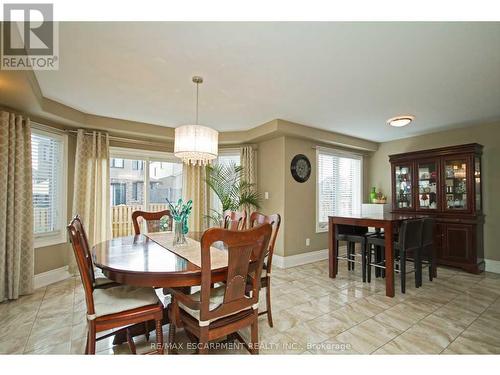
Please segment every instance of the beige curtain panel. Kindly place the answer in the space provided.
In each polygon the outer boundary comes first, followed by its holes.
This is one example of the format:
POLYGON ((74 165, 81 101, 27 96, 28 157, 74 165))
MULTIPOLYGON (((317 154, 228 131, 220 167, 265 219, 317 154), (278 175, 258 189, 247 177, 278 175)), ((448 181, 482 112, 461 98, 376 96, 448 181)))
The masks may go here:
POLYGON ((15 114, 2 111, 0 115, 0 302, 9 299, 16 299, 22 295, 32 293, 34 288, 33 210, 32 195, 31 129, 29 119, 15 114))
MULTIPOLYGON (((74 193, 72 211, 73 215, 79 214, 81 216, 86 229, 90 245, 91 246, 111 238, 110 199, 110 193, 109 184, 110 180, 109 151, 109 138, 107 133, 96 132, 86 133, 83 129, 79 129, 77 135, 77 142, 75 158, 74 193)), ((75 275, 78 271, 74 255, 71 253, 69 257, 69 271, 75 275)))
POLYGON ((244 146, 240 148, 240 155, 241 165, 243 169, 243 176, 244 180, 250 183, 257 184, 257 170, 256 155, 257 151, 253 150, 252 146, 244 146))
POLYGON ((193 205, 188 224, 190 231, 202 231, 207 227, 206 222, 207 221, 206 216, 208 213, 208 186, 205 180, 206 172, 205 167, 196 165, 191 165, 183 164, 183 198, 185 202, 190 199, 193 201, 193 205))

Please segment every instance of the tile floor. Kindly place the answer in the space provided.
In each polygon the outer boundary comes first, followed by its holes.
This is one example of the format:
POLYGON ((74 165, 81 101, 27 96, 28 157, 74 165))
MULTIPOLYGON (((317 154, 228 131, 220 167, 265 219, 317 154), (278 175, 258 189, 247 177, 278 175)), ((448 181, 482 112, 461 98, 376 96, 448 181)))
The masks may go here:
MULTIPOLYGON (((348 273, 345 265, 341 263, 339 277, 329 280, 327 262, 323 261, 285 270, 274 269, 273 273, 272 296, 275 328, 268 327, 265 316, 261 316, 259 327, 261 353, 286 354, 425 354, 500 354, 500 275, 488 273, 474 275, 455 270, 438 268, 438 278, 431 282, 424 280, 424 286, 415 290, 412 274, 408 275, 408 290, 404 295, 398 291, 394 298, 386 298, 383 280, 377 279, 370 284, 361 283, 359 271, 348 273)), ((38 290, 32 295, 23 297, 16 301, 0 304, 0 353, 83 354, 86 334, 84 293, 79 278, 73 278, 38 290)), ((111 338, 97 343, 97 354, 116 354, 129 353, 127 345, 113 346, 111 338)), ((215 353, 246 353, 245 349, 235 344, 215 347, 211 351, 215 353)), ((194 352, 181 330, 176 336, 180 353, 194 352)), ((150 349, 143 336, 136 338, 138 351, 150 349)), ((164 326, 164 335, 168 335, 168 326, 164 326)), ((249 332, 241 332, 245 337, 249 332)))

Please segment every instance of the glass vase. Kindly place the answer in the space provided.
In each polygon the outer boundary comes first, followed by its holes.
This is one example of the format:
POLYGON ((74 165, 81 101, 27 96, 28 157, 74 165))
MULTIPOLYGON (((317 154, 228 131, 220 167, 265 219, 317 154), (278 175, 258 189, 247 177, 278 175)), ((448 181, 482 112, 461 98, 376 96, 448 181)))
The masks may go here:
POLYGON ((174 221, 174 236, 173 245, 176 246, 181 246, 187 244, 187 241, 184 233, 183 226, 183 222, 182 220, 180 221, 174 221))

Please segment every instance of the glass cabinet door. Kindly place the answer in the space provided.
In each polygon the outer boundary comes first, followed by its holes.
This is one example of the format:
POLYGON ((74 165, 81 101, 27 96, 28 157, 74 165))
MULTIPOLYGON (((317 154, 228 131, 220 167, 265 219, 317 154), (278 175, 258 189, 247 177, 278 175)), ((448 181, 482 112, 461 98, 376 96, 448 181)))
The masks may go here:
POLYGON ((446 210, 469 210, 467 196, 468 193, 467 188, 467 159, 456 158, 458 159, 446 160, 444 162, 444 171, 445 207, 446 210))
POLYGON ((438 196, 437 192, 438 186, 438 167, 436 161, 430 161, 426 162, 417 162, 418 193, 417 200, 417 208, 424 210, 438 210, 438 196))
POLYGON ((394 191, 396 192, 395 197, 395 204, 397 209, 408 209, 413 208, 412 189, 413 182, 412 179, 412 169, 410 165, 396 165, 394 170, 395 176, 394 180, 395 182, 394 191))
POLYGON ((475 159, 475 169, 474 173, 475 183, 475 210, 477 211, 481 211, 482 209, 481 188, 481 165, 480 158, 476 156, 475 159))

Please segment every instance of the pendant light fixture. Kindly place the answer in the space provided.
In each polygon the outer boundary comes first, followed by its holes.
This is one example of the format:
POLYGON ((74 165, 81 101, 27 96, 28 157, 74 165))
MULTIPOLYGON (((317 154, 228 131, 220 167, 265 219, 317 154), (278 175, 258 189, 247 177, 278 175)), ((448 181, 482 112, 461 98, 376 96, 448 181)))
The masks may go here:
POLYGON ((204 126, 198 124, 199 89, 199 85, 203 82, 203 78, 199 76, 195 76, 191 79, 196 85, 196 121, 195 125, 185 125, 177 127, 175 131, 174 155, 183 160, 184 163, 192 165, 205 165, 210 163, 213 159, 217 158, 218 152, 218 132, 211 128, 204 126))

